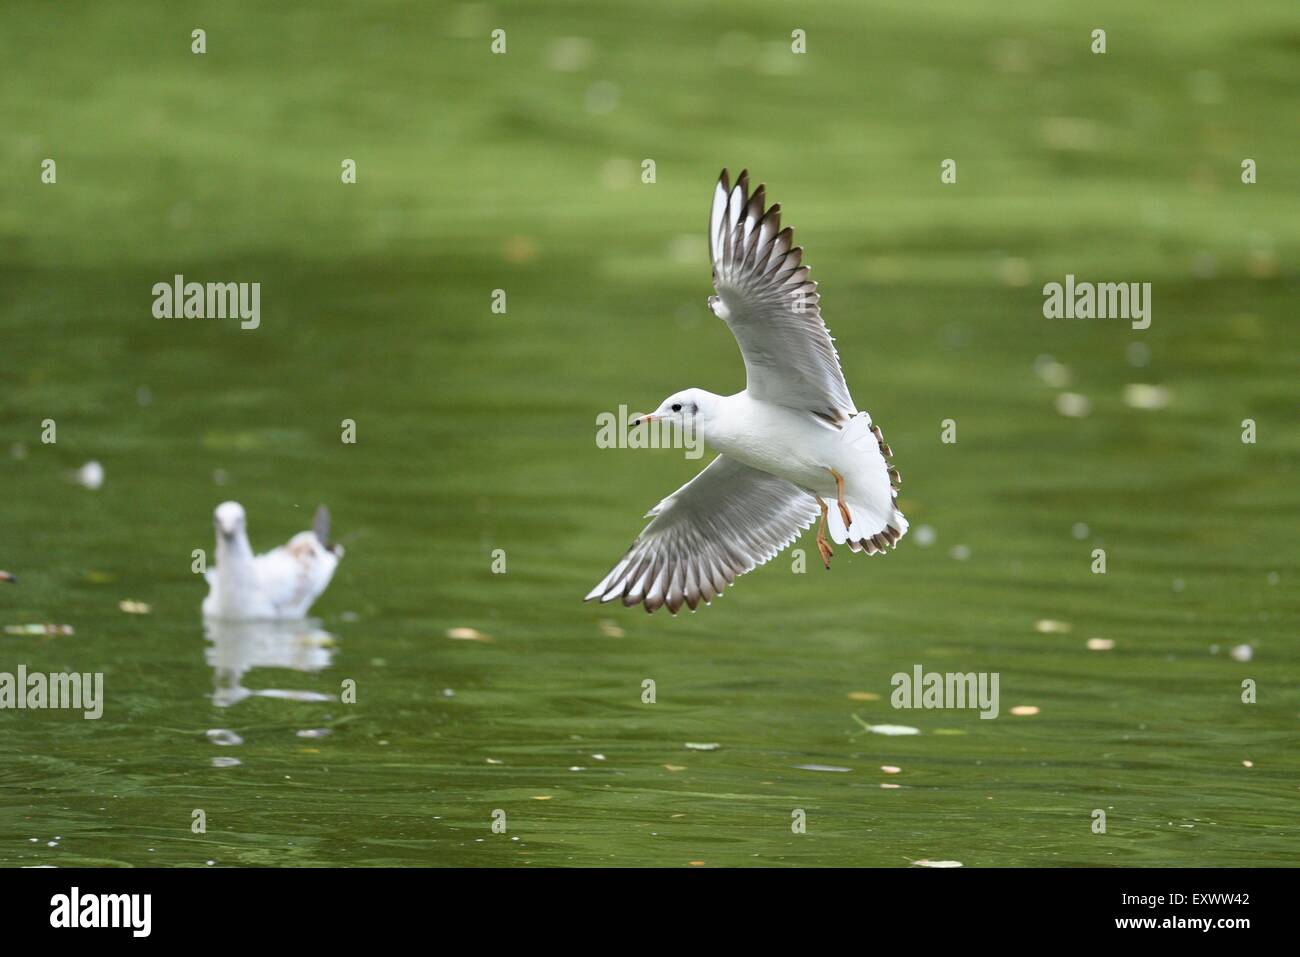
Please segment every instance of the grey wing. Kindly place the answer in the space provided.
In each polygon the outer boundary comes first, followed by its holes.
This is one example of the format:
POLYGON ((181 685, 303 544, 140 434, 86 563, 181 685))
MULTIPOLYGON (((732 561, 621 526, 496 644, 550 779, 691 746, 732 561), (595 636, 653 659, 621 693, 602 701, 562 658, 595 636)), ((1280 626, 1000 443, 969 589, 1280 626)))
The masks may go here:
POLYGON ((652 520, 621 560, 583 600, 609 602, 620 598, 625 607, 643 603, 648 613, 666 604, 674 615, 685 602, 693 611, 702 599, 707 604, 741 575, 776 556, 810 526, 820 511, 813 498, 791 483, 720 455, 694 478, 651 510, 652 520))
POLYGON ((713 311, 729 325, 743 354, 747 375, 747 391, 755 397, 797 409, 813 412, 839 425, 857 412, 845 381, 833 341, 821 317, 816 283, 808 279, 809 267, 802 264, 802 248, 793 246, 792 228, 781 229, 779 205, 764 209, 765 188, 761 185, 750 195, 747 173, 743 171, 733 188, 724 169, 716 187, 710 218, 710 247, 716 295, 708 300, 713 311))
POLYGON ((332 548, 329 540, 330 524, 330 514, 328 509, 324 504, 320 504, 315 514, 313 524, 313 531, 322 546, 328 549, 332 548))

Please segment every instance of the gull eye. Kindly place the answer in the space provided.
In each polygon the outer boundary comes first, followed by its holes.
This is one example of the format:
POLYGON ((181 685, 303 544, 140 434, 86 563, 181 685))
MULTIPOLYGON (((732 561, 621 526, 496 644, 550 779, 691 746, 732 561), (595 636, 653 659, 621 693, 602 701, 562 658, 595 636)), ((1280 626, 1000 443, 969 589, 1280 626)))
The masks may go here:
POLYGON ((673 412, 680 412, 682 409, 682 405, 679 403, 674 403, 671 408, 673 412))

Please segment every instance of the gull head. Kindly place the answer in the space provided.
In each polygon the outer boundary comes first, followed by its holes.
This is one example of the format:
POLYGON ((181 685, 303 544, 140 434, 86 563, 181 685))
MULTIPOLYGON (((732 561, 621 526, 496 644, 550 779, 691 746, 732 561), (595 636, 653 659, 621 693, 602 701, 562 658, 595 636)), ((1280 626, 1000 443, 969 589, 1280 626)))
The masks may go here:
POLYGON ((655 411, 636 416, 629 422, 632 427, 640 425, 642 421, 668 421, 684 429, 696 429, 707 420, 714 407, 715 403, 720 397, 701 389, 692 388, 674 394, 665 399, 655 411))
POLYGON ((245 529, 246 518, 244 509, 238 502, 228 501, 218 505, 214 512, 214 524, 219 537, 228 541, 232 540, 245 529))

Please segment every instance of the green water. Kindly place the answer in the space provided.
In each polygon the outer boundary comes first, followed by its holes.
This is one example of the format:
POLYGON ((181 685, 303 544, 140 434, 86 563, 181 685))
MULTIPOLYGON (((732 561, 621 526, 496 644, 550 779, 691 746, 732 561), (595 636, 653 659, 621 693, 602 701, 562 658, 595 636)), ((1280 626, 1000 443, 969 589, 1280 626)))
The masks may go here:
POLYGON ((909 865, 1292 865, 1300 804, 1296 400, 1300 193, 1293 168, 1300 15, 1286 0, 1227 8, 1101 2, 1081 15, 1027 0, 991 12, 956 3, 669 5, 633 13, 624 3, 462 5, 8 4, 0 15, 0 179, 0 569, 0 622, 70 624, 73 635, 0 635, 0 670, 103 672, 105 714, 0 710, 0 863, 7 865, 909 865), (689 385, 727 393, 744 385, 735 342, 703 304, 711 290, 702 227, 721 166, 749 167, 799 231, 854 393, 893 444, 912 532, 887 559, 837 553, 833 568, 793 572, 790 552, 742 579, 711 607, 675 618, 579 602, 642 528, 641 513, 700 468, 677 451, 597 449, 595 416, 624 404, 638 411, 689 385), (310 630, 205 639, 192 549, 212 549, 211 510, 227 497, 242 501, 259 551, 285 541, 326 501, 347 553, 310 630), (1042 285, 1065 277, 1153 283, 1152 325, 1042 319, 1042 285), (179 273, 194 281, 261 282, 261 324, 152 318, 152 285, 179 273), (919 664, 931 672, 998 672, 1001 714, 893 709, 890 678, 919 664), (315 694, 214 702, 233 660, 239 688, 315 694), (1124 397, 1133 383, 1163 387, 1164 408, 1137 408, 1124 397), (107 476, 94 492, 68 476, 93 459, 107 476), (1060 392, 1087 397, 1086 417, 1059 414, 1060 392), (1108 53, 1089 53, 1089 30, 1107 28, 1108 53), (807 30, 808 54, 788 53, 793 28, 807 30), (939 184, 942 159, 958 160, 957 184, 939 184), (208 30, 208 53, 190 53, 190 30, 208 30), (883 723, 918 728, 910 737, 865 731, 883 723), (1240 183, 1242 158, 1258 162, 1258 184, 1240 183), (495 27, 507 29, 508 53, 487 50, 495 27), (357 160, 357 184, 340 183, 342 159, 357 160), (44 158, 57 159, 57 183, 39 182, 44 158), (507 291, 507 314, 490 311, 493 289, 507 291))

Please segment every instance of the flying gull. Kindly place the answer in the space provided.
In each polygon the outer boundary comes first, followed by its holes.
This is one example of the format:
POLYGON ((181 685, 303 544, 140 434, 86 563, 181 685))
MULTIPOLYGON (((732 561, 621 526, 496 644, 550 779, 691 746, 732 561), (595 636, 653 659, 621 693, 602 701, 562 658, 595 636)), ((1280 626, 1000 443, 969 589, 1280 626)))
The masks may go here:
POLYGON ((343 546, 329 543, 329 512, 322 504, 316 512, 313 529, 296 534, 287 543, 261 555, 254 556, 247 533, 245 511, 239 503, 230 500, 218 506, 213 514, 216 531, 216 566, 207 570, 206 576, 210 589, 202 607, 204 617, 233 621, 301 619, 328 585, 344 552, 343 546))
POLYGON ((706 605, 742 574, 774 558, 820 517, 815 542, 827 570, 833 553, 826 536, 858 553, 876 554, 894 548, 909 526, 897 505, 898 471, 891 466, 892 452, 868 413, 855 408, 818 305, 820 298, 789 227, 781 229, 778 204, 765 209, 765 186, 749 191, 747 171, 732 186, 724 169, 714 193, 708 233, 716 294, 707 300, 712 311, 728 325, 740 346, 746 370, 746 390, 726 397, 693 387, 669 396, 654 412, 633 418, 631 425, 660 419, 692 432, 721 453, 695 477, 649 511, 650 521, 623 558, 584 599, 643 606, 650 613, 667 604, 674 616, 684 603, 694 611, 702 600, 706 605))

